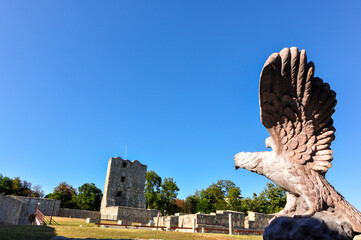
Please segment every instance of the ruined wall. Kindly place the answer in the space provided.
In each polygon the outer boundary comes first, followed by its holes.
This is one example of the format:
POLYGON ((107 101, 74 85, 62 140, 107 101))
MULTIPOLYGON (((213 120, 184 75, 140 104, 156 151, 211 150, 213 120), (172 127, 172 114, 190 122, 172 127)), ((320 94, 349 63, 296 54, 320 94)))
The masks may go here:
POLYGON ((55 203, 54 208, 54 215, 56 215, 60 205, 60 200, 55 200, 49 199, 18 196, 9 195, 5 196, 0 194, 0 221, 9 224, 29 224, 28 219, 29 215, 36 213, 37 206, 44 215, 51 215, 52 210, 53 206, 53 203, 55 203))
POLYGON ((0 194, 0 225, 1 223, 8 224, 17 224, 19 219, 22 206, 22 202, 4 195, 0 194))
POLYGON ((195 217, 196 221, 196 227, 200 227, 211 228, 221 227, 228 228, 229 226, 229 214, 231 214, 232 222, 232 227, 235 228, 244 228, 244 226, 245 214, 240 212, 232 211, 227 211, 219 210, 214 213, 209 214, 201 213, 187 215, 183 215, 179 216, 179 226, 186 227, 192 227, 193 225, 193 220, 195 217))
POLYGON ((268 225, 268 221, 275 216, 273 215, 275 214, 268 214, 253 212, 249 211, 245 222, 246 228, 253 229, 265 229, 268 225))
POLYGON ((109 159, 106 180, 104 189, 104 193, 101 205, 101 209, 108 207, 119 206, 123 206, 139 208, 145 208, 145 204, 144 191, 146 171, 147 171, 147 166, 142 164, 136 160, 133 161, 125 160, 119 157, 109 159))
POLYGON ((217 210, 216 213, 206 214, 197 214, 197 224, 201 227, 209 227, 220 226, 228 228, 229 226, 229 214, 231 214, 232 228, 244 228, 244 226, 245 214, 240 212, 233 211, 229 211, 217 210), (209 226, 212 225, 214 226, 209 226))
POLYGON ((121 207, 109 207, 102 209, 101 215, 101 219, 116 220, 122 220, 124 224, 129 224, 133 222, 135 223, 139 223, 146 224, 156 216, 157 216, 159 211, 157 210, 148 209, 136 208, 120 206, 121 207))
POLYGON ((81 210, 77 209, 59 208, 57 216, 61 217, 76 218, 83 218, 100 219, 101 213, 98 211, 81 210))
MULTIPOLYGON (((226 211, 220 210, 215 213, 207 214, 203 213, 191 214, 176 214, 173 216, 153 217, 154 225, 163 226, 168 227, 166 228, 176 227, 193 228, 194 223, 196 228, 215 229, 229 229, 229 214, 231 214, 232 224, 232 229, 265 229, 268 225, 268 221, 273 218, 274 214, 268 214, 252 212, 248 212, 247 218, 244 213, 240 212, 232 211, 226 211)), ((192 230, 178 230, 181 231, 193 231, 192 230)))
POLYGON ((54 215, 58 215, 57 214, 60 204, 60 200, 46 199, 42 198, 38 198, 19 196, 15 196, 11 195, 10 198, 20 201, 22 204, 20 215, 17 224, 29 224, 28 219, 29 215, 32 214, 36 213, 37 206, 39 209, 44 215, 51 215, 52 210, 54 202, 55 202, 54 209, 54 215), (37 204, 40 203, 39 205, 37 204))
POLYGON ((176 227, 193 228, 194 223, 196 228, 211 228, 228 229, 229 225, 229 214, 231 214, 232 224, 232 228, 237 229, 244 229, 245 214, 240 212, 232 211, 226 211, 220 210, 215 213, 207 214, 203 213, 191 214, 177 214, 173 216, 169 216, 159 217, 155 217, 153 220, 156 226, 158 221, 158 226, 164 226, 168 228, 172 227, 176 227))
POLYGON ((198 213, 196 214, 191 214, 179 215, 178 218, 178 227, 183 227, 192 228, 194 223, 195 225, 196 223, 197 214, 204 214, 202 213, 198 213))
POLYGON ((175 227, 177 227, 178 226, 179 216, 164 216, 160 217, 154 217, 153 220, 154 226, 164 226, 168 228, 175 227))

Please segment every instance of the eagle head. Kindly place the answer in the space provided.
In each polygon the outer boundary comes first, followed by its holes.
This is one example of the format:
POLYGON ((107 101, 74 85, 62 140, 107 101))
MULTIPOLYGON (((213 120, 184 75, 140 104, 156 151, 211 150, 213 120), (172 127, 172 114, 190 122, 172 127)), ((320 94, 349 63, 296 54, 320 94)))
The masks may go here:
POLYGON ((257 167, 259 166, 260 160, 258 157, 258 153, 245 152, 241 152, 241 153, 236 154, 234 158, 236 170, 240 168, 246 169, 254 172, 257 167))

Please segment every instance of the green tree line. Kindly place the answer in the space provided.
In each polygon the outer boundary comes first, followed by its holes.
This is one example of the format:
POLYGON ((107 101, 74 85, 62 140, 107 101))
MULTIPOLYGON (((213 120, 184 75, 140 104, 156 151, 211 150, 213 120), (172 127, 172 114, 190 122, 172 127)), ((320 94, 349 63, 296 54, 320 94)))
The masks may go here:
POLYGON ((202 212, 209 213, 214 212, 217 210, 228 210, 241 211, 246 213, 250 211, 265 213, 276 213, 283 209, 286 203, 285 191, 279 187, 271 183, 267 183, 266 186, 262 192, 258 194, 254 193, 253 197, 241 198, 241 190, 234 182, 227 180, 219 180, 208 187, 189 196, 184 200, 176 198, 178 194, 179 189, 171 177, 162 179, 158 174, 153 171, 148 171, 146 176, 145 193, 146 204, 147 208, 157 209, 164 213, 171 215, 177 212, 190 213, 202 212))
POLYGON ((6 176, 4 177, 1 173, 0 176, 0 193, 4 195, 16 195, 20 196, 37 197, 42 197, 44 196, 44 192, 39 185, 32 186, 32 183, 28 181, 24 180, 22 180, 18 177, 12 178, 10 178, 6 176))
POLYGON ((65 208, 99 211, 101 202, 102 195, 102 191, 96 187, 94 183, 86 183, 81 186, 76 190, 73 186, 70 185, 65 182, 61 182, 58 186, 55 187, 53 193, 47 194, 46 198, 61 200, 60 207, 65 208))
POLYGON ((226 180, 220 180, 203 190, 194 192, 195 194, 188 196, 183 203, 180 204, 180 210, 187 213, 205 212, 206 213, 214 212, 217 210, 228 210, 239 211, 247 213, 250 211, 265 213, 276 213, 283 209, 286 203, 286 198, 284 190, 277 186, 271 183, 267 183, 267 184, 263 191, 259 194, 254 193, 252 198, 249 197, 245 198, 241 198, 241 190, 232 181, 226 180))

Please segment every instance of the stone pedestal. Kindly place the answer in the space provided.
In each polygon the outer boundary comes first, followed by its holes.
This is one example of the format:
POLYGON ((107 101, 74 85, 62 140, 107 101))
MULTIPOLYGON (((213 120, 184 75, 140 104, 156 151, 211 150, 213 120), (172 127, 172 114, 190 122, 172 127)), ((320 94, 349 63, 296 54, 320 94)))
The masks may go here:
POLYGON ((294 240, 302 240, 307 239, 311 240, 316 239, 333 240, 352 240, 354 235, 351 225, 347 223, 341 221, 336 217, 332 215, 325 213, 320 212, 311 217, 304 218, 282 217, 278 218, 272 221, 270 225, 266 227, 263 236, 264 240, 287 240, 291 239, 294 240))

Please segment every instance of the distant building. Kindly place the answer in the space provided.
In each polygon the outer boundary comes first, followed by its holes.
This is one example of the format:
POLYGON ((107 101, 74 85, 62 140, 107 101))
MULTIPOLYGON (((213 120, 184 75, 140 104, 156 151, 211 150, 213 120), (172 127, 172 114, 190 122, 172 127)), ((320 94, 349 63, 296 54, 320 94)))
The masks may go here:
POLYGON ((145 208, 145 202, 144 191, 147 166, 140 163, 139 161, 135 160, 132 162, 128 160, 124 160, 120 157, 115 158, 110 158, 109 160, 107 174, 105 184, 104 193, 101 205, 101 208, 116 206, 122 206, 138 208, 145 208))
POLYGON ((101 219, 117 220, 121 220, 125 223, 137 222, 140 223, 147 223, 151 220, 158 214, 159 210, 153 210, 145 209, 146 204, 145 203, 144 190, 146 177, 147 167, 136 160, 132 161, 126 160, 118 157, 109 159, 103 197, 101 204, 101 219))

